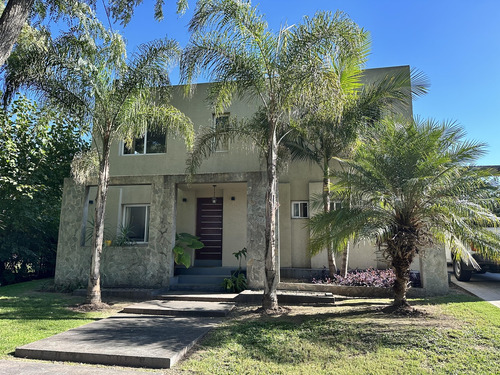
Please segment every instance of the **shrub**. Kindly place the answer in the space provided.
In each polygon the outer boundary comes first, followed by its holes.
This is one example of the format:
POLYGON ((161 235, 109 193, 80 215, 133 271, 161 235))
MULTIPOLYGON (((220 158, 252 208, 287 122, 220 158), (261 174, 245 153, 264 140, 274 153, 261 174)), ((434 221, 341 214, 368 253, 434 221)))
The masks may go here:
MULTIPOLYGON (((326 267, 320 276, 312 279, 312 283, 317 284, 329 284, 347 286, 362 286, 373 287, 392 288, 395 280, 395 274, 393 269, 379 270, 371 268, 365 269, 357 269, 349 270, 347 275, 344 277, 337 275, 329 276, 326 267)), ((413 287, 416 287, 420 286, 420 274, 416 272, 411 272, 410 279, 413 287)))

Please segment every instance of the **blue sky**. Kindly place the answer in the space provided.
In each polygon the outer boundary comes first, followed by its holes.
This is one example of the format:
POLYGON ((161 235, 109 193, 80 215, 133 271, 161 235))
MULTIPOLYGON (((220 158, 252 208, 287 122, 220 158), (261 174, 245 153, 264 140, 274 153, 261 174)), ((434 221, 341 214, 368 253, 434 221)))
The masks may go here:
MULTIPOLYGON (((414 114, 424 118, 433 118, 439 120, 455 120, 466 129, 468 138, 488 144, 488 153, 477 162, 481 165, 500 165, 500 103, 500 1, 496 0, 376 0, 263 0, 253 3, 264 13, 271 28, 276 30, 283 24, 299 23, 304 15, 312 15, 319 10, 344 11, 359 25, 371 33, 372 49, 367 68, 403 65, 409 65, 425 73, 431 84, 429 93, 414 102, 414 114)), ((138 44, 166 36, 175 39, 184 47, 190 37, 186 25, 196 2, 189 0, 190 9, 182 18, 175 14, 175 0, 166 0, 165 19, 159 23, 153 19, 153 0, 147 0, 137 10, 130 24, 125 29, 119 25, 112 26, 116 30, 120 30, 128 42, 128 48, 131 53, 138 44)), ((172 73, 172 83, 178 84, 178 74, 175 69, 172 73)))

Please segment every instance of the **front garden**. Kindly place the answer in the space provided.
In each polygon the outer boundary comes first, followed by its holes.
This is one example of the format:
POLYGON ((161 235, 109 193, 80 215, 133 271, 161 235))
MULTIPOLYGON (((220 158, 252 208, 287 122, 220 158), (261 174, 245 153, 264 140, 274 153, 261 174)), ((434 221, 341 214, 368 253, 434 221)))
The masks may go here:
MULTIPOLYGON (((500 367, 500 310, 492 305, 457 289, 453 289, 447 296, 409 300, 423 314, 413 317, 384 314, 380 309, 390 304, 391 299, 370 299, 362 298, 339 301, 334 306, 291 306, 286 314, 279 316, 262 316, 256 312, 256 306, 242 305, 219 327, 208 334, 192 351, 188 358, 172 370, 165 370, 165 374, 191 373, 204 374, 386 374, 494 374, 500 367)), ((9 359, 16 347, 112 314, 124 305, 114 305, 115 309, 99 313, 84 313, 73 309, 76 304, 83 302, 82 298, 60 293, 38 291, 50 284, 41 280, 1 287, 0 288, 0 358, 9 359)))

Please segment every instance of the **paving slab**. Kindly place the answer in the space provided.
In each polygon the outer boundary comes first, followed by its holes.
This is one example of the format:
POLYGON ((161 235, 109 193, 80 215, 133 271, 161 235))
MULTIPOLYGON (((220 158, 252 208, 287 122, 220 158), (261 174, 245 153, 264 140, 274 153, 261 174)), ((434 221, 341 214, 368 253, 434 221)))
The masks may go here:
POLYGON ((77 362, 132 367, 161 368, 169 368, 182 358, 189 349, 213 327, 221 322, 220 318, 200 317, 170 317, 150 315, 141 315, 120 313, 114 316, 81 326, 45 339, 16 348, 15 356, 34 359, 77 362))
POLYGON ((126 307, 121 311, 124 313, 158 315, 174 316, 207 317, 225 317, 234 307, 234 303, 198 301, 180 300, 152 300, 134 304, 126 307))
POLYGON ((103 367, 99 367, 91 365, 60 363, 55 363, 36 361, 30 361, 15 359, 11 360, 0 360, 0 374, 5 375, 52 375, 56 374, 73 375, 161 375, 162 371, 147 371, 143 369, 132 369, 118 368, 109 366, 103 367))

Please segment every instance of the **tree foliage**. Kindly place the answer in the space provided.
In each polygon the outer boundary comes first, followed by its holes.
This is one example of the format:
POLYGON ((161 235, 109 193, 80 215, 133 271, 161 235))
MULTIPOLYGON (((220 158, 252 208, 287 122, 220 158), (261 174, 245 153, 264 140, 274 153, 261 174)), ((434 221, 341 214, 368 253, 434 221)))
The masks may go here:
MULTIPOLYGON (((66 33, 72 33, 75 28, 83 28, 86 32, 87 37, 91 38, 91 31, 99 28, 103 29, 102 23, 95 16, 98 3, 102 4, 108 17, 125 25, 130 21, 136 7, 141 4, 143 0, 128 1, 124 0, 112 0, 99 2, 98 0, 75 0, 71 1, 59 0, 9 0, 4 7, 4 2, 0 2, 0 36, 0 65, 1 67, 9 56, 14 45, 19 42, 18 38, 30 26, 46 29, 50 22, 56 22, 60 25, 67 25, 66 33)), ((163 12, 164 0, 155 0, 154 9, 154 17, 158 20, 163 20, 163 12)), ((177 0, 177 13, 183 14, 188 5, 187 0, 177 0)))
MULTIPOLYGON (((88 160, 97 160, 99 165, 94 169, 98 171, 98 184, 94 220, 94 233, 92 241, 92 262, 87 299, 89 303, 100 304, 100 258, 103 243, 104 219, 109 178, 109 155, 112 142, 125 139, 129 141, 146 133, 147 129, 169 131, 181 134, 189 146, 193 136, 192 123, 184 114, 169 104, 170 94, 169 68, 179 58, 180 50, 176 41, 165 39, 141 45, 131 58, 126 58, 124 41, 118 33, 103 33, 99 30, 93 30, 95 38, 88 39, 84 30, 52 39, 48 32, 40 45, 28 44, 18 46, 9 60, 5 72, 7 100, 20 88, 26 88, 35 93, 40 100, 48 102, 79 120, 84 128, 89 130, 93 140, 92 152, 79 158, 74 164, 89 166, 88 160)), ((77 180, 86 183, 81 177, 90 175, 86 171, 74 170, 77 180)))
POLYGON ((70 164, 76 153, 87 149, 87 143, 82 140, 75 123, 53 108, 40 107, 34 102, 24 97, 20 97, 6 110, 0 110, 0 284, 18 281, 26 277, 49 276, 54 272, 63 178, 70 176, 70 164))
POLYGON ((357 149, 351 160, 339 160, 346 168, 333 174, 339 179, 338 187, 346 189, 344 197, 349 197, 351 204, 334 211, 320 214, 311 219, 310 225, 316 239, 312 246, 324 246, 324 240, 340 247, 350 240, 376 239, 396 274, 394 307, 407 306, 406 293, 408 286, 410 265, 417 254, 426 251, 444 251, 438 245, 446 244, 466 258, 471 245, 486 256, 500 260, 500 238, 485 228, 489 226, 500 226, 500 219, 491 212, 498 206, 498 189, 489 181, 494 171, 469 167, 484 151, 484 145, 463 139, 464 131, 454 123, 440 124, 434 121, 399 119, 391 118, 383 121, 365 135, 363 145, 357 149))

